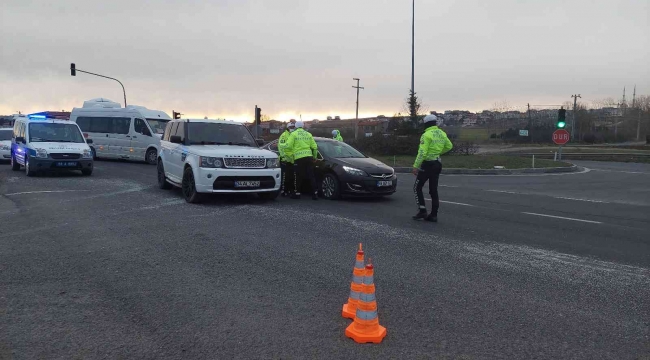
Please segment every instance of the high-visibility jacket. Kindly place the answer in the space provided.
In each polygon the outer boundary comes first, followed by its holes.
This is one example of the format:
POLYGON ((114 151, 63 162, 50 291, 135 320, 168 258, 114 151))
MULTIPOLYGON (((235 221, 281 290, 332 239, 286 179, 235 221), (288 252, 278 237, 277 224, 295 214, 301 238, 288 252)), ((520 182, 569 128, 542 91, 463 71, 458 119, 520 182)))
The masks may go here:
POLYGON ((419 169, 422 163, 422 162, 435 160, 439 158, 439 156, 451 150, 453 146, 450 140, 448 139, 447 134, 436 126, 431 126, 425 130, 424 134, 421 136, 418 154, 412 167, 419 169))
POLYGON ((335 130, 337 134, 335 135, 337 136, 333 136, 333 139, 339 141, 343 142, 343 139, 341 135, 340 136, 340 132, 339 130, 335 130))
POLYGON ((286 143, 291 133, 288 129, 281 134, 281 135, 278 141, 278 149, 281 161, 287 161, 285 153, 286 145, 286 143))
POLYGON ((317 158, 317 145, 310 133, 301 128, 298 128, 291 133, 286 143, 285 152, 285 156, 287 157, 288 161, 292 163, 299 159, 310 156, 313 156, 314 159, 317 158))

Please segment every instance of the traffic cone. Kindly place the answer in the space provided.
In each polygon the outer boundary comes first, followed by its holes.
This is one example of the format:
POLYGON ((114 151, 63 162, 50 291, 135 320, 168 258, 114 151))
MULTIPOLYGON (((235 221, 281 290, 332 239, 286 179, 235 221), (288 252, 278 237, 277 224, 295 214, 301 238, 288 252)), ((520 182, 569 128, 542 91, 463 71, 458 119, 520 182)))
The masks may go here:
POLYGON ((353 323, 346 328, 345 334, 358 343, 380 343, 387 334, 386 328, 379 325, 377 310, 377 306, 375 294, 374 277, 374 266, 370 263, 365 266, 365 274, 362 289, 357 306, 356 314, 353 323))
POLYGON ((344 318, 354 319, 356 312, 359 296, 362 289, 363 279, 365 273, 364 264, 364 253, 362 249, 362 245, 360 242, 356 257, 355 265, 353 269, 352 280, 350 286, 350 292, 348 302, 343 305, 342 314, 344 318))

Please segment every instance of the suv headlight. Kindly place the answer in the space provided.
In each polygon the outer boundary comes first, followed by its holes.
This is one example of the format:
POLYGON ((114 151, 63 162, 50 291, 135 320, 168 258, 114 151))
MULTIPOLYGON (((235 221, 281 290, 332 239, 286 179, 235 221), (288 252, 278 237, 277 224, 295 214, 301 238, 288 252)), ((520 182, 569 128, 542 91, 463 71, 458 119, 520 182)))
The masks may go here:
POLYGON ((266 162, 266 167, 269 168, 275 168, 279 167, 279 163, 277 158, 272 158, 274 159, 267 159, 266 162))
POLYGON ((92 157, 92 152, 90 150, 86 149, 84 149, 82 154, 82 158, 87 159, 93 158, 92 157))
POLYGON ((200 167, 205 168, 219 168, 223 167, 223 161, 221 158, 209 157, 205 157, 201 156, 200 159, 200 167))
POLYGON ((36 154, 36 158, 47 158, 48 156, 48 154, 46 150, 41 148, 36 148, 38 149, 35 149, 36 154))
POLYGON ((362 170, 359 169, 346 166, 343 166, 343 170, 349 174, 353 175, 362 176, 368 176, 366 172, 362 170))

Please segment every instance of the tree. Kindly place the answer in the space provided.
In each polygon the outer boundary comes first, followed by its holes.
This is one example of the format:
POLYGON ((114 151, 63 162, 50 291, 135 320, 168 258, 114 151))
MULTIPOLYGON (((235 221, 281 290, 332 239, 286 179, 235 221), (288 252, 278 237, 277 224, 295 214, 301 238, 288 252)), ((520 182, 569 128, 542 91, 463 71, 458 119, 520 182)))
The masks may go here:
POLYGON ((259 121, 263 122, 271 120, 270 116, 266 114, 262 114, 261 116, 261 120, 259 121))
POLYGON ((406 99, 403 110, 409 114, 409 119, 413 127, 417 127, 419 123, 424 117, 427 109, 426 106, 423 106, 420 100, 417 96, 415 92, 409 91, 409 97, 406 99))

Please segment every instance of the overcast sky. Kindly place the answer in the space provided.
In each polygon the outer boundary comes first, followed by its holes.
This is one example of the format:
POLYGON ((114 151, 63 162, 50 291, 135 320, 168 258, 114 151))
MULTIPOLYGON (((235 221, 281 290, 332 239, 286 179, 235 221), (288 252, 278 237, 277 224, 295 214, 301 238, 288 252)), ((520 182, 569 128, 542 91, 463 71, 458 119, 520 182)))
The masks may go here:
MULTIPOLYGON (((122 90, 116 82, 82 74, 70 77, 69 62, 76 62, 77 68, 116 77, 125 84, 128 103, 191 115, 247 120, 253 116, 253 107, 258 104, 266 115, 283 120, 302 114, 303 119, 323 118, 328 115, 354 117, 355 95, 353 77, 361 78, 360 116, 389 115, 402 111, 410 86, 411 58, 411 0, 173 0, 108 0, 1 0, 0 5, 0 114, 70 109, 91 98, 103 97, 122 102, 122 90)), ((585 102, 610 97, 620 97, 624 86, 630 91, 635 83, 639 94, 650 94, 650 0, 416 0, 416 69, 415 90, 428 110, 468 109, 481 110, 503 100, 522 108, 527 104, 562 104, 574 93, 581 93, 585 102)))

